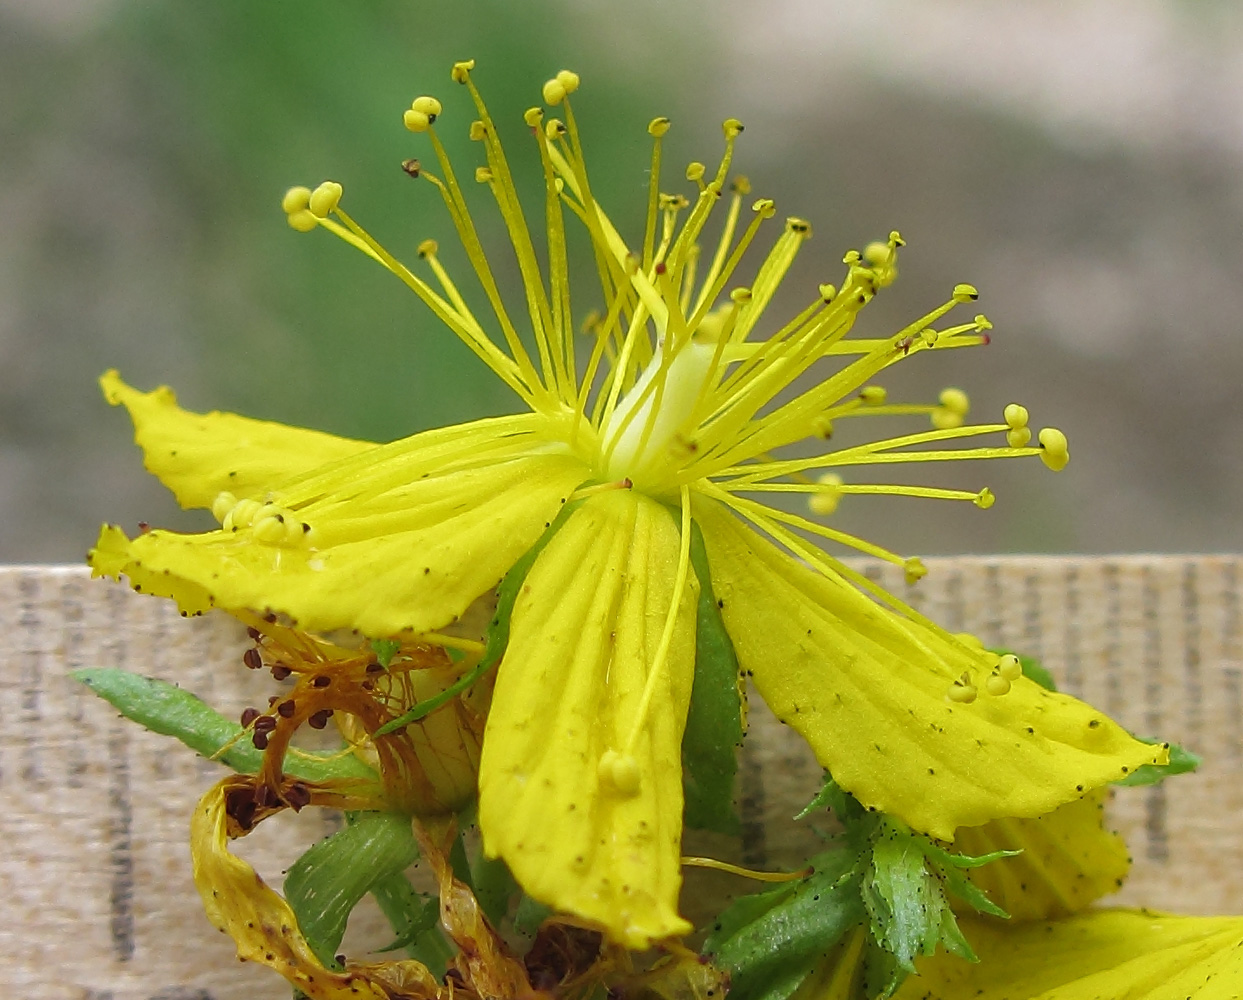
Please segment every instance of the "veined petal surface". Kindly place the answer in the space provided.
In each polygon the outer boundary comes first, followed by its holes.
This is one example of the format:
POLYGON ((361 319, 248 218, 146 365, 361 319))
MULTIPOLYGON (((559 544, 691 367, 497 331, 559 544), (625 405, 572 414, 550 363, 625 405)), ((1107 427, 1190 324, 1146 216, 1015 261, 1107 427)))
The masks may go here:
POLYGON ((622 489, 587 498, 549 542, 531 569, 513 612, 509 648, 501 664, 486 730, 480 772, 479 822, 488 854, 503 857, 528 894, 558 909, 600 924, 614 940, 635 950, 692 929, 677 913, 682 815, 681 740, 693 681, 697 584, 690 573, 681 595, 667 658, 647 711, 642 708, 643 694, 674 598, 681 536, 669 510, 649 498, 622 489), (631 755, 637 766, 637 788, 625 793, 610 781, 600 759, 609 751, 631 755), (635 724, 641 725, 631 748, 626 743, 635 724))
POLYGON ((226 490, 238 498, 262 498, 273 485, 332 461, 376 447, 371 443, 219 411, 200 414, 181 409, 172 389, 165 386, 144 393, 126 384, 115 370, 109 370, 99 379, 107 401, 125 407, 134 423, 136 443, 143 449, 146 469, 160 479, 184 508, 210 508, 218 495, 226 490))
POLYGON ((1243 917, 1182 917, 1135 910, 1097 910, 1059 921, 1012 925, 966 917, 960 918, 961 928, 981 961, 974 965, 945 953, 916 962, 920 974, 907 978, 894 1000, 1065 1000, 1183 1000, 1232 1000, 1243 993, 1243 917))
POLYGON ((867 807, 895 815, 918 831, 949 842, 958 827, 977 825, 1002 816, 1037 817, 1146 763, 1165 759, 1166 750, 1138 742, 1104 715, 1068 695, 1050 692, 1021 677, 1005 696, 982 696, 970 704, 951 704, 946 693, 964 669, 986 673, 989 654, 960 646, 943 635, 881 607, 845 580, 829 578, 794 560, 745 526, 718 502, 696 499, 695 516, 703 531, 715 590, 741 665, 777 716, 801 734, 837 782, 867 807))
POLYGON ((1016 921, 1045 920, 1078 912, 1094 901, 1120 889, 1132 863, 1124 840, 1104 827, 1104 804, 1110 792, 1103 787, 1038 818, 1002 818, 977 827, 960 828, 955 843, 961 852, 978 857, 998 850, 1021 851, 1018 855, 1002 858, 965 872, 966 877, 1016 921))
POLYGON ((415 480, 389 492, 387 503, 345 504, 306 508, 314 527, 313 544, 264 544, 248 529, 187 535, 157 530, 138 536, 119 553, 115 530, 92 554, 92 566, 109 575, 124 574, 159 596, 177 596, 198 587, 213 607, 284 612, 302 629, 321 632, 346 627, 376 637, 438 629, 460 616, 477 597, 494 587, 518 558, 534 544, 574 488, 589 475, 580 461, 564 455, 536 454, 477 465, 415 480))

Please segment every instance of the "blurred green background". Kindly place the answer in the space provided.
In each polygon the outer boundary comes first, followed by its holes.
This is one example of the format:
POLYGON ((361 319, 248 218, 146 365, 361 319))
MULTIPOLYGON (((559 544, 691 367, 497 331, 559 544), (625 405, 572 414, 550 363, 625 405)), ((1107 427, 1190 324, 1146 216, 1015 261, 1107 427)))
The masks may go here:
MULTIPOLYGON (((285 187, 330 177, 345 183, 350 211, 400 256, 436 236, 452 269, 452 232, 434 190, 403 175, 399 161, 428 151, 400 125, 400 111, 420 92, 441 95, 448 111, 441 128, 467 177, 480 156, 463 135, 472 115, 447 73, 453 60, 471 57, 520 175, 538 183, 520 117, 548 76, 567 66, 583 75, 577 100, 598 195, 634 242, 641 230, 650 117, 671 116, 669 188, 691 158, 715 163, 724 116, 746 122, 736 165, 781 212, 811 219, 816 231, 790 277, 784 308, 801 308, 821 281, 839 281, 842 253, 898 228, 908 240, 900 281, 865 311, 861 329, 880 336, 944 299, 955 281, 975 282, 997 334, 990 348, 921 358, 885 379, 894 399, 931 399, 947 383, 964 387, 985 420, 1014 399, 1070 435, 1073 462, 1057 477, 1033 462, 942 468, 921 480, 995 491, 996 507, 847 498, 834 523, 905 552, 1239 550, 1243 467, 1243 13, 1230 2, 883 2, 861 5, 807 0, 646 3, 213 0, 212 4, 148 0, 0 0, 0 561, 78 561, 103 521, 201 527, 144 474, 124 415, 103 405, 94 379, 111 366, 140 388, 169 383, 190 409, 221 408, 376 440, 512 408, 510 395, 392 276, 325 234, 294 234, 278 207, 285 187)), ((499 222, 480 210, 486 244, 504 244, 499 222)))

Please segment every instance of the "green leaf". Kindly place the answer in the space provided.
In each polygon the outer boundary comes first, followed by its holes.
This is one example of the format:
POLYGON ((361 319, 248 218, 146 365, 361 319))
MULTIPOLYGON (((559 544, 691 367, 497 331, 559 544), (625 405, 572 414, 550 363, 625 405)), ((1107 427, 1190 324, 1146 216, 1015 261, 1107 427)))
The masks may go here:
MULTIPOLYGON (((156 733, 174 737, 204 757, 215 759, 241 773, 256 774, 264 756, 243 734, 243 728, 208 706, 196 696, 172 684, 114 668, 84 668, 73 671, 71 675, 114 706, 123 715, 156 733)), ((285 773, 299 780, 315 782, 344 778, 377 781, 377 774, 352 754, 293 752, 287 754, 282 766, 285 773)))
POLYGON ((742 709, 738 662, 713 592, 706 553, 699 527, 693 523, 689 556, 700 585, 697 615, 695 672, 682 749, 686 826, 735 835, 740 828, 733 800, 738 748, 743 738, 742 709))
POLYGON ((378 951, 387 952, 404 948, 409 956, 421 962, 439 979, 444 974, 448 961, 455 953, 439 928, 439 901, 437 897, 416 892, 403 872, 397 872, 377 880, 370 890, 397 935, 395 940, 378 951))
POLYGON ((388 670, 393 658, 401 648, 401 643, 395 640, 387 639, 377 639, 371 641, 371 646, 381 666, 388 670))
POLYGON ((797 989, 818 960, 851 929, 866 918, 859 892, 859 875, 855 870, 856 856, 851 852, 831 850, 812 859, 813 874, 798 883, 740 899, 722 914, 718 925, 704 946, 704 952, 731 975, 730 1000, 785 1000, 797 989))
POLYGON ((404 872, 418 857, 409 817, 386 813, 368 812, 355 815, 345 828, 308 849, 289 870, 284 883, 284 896, 297 917, 299 927, 316 956, 328 967, 335 967, 335 955, 344 933, 349 914, 361 898, 381 879, 404 872))
POLYGON ((451 686, 433 697, 417 703, 401 716, 386 723, 376 731, 375 736, 382 736, 397 731, 429 714, 472 686, 499 662, 508 644, 510 621, 514 604, 527 575, 539 554, 565 522, 581 500, 564 504, 557 515, 534 545, 514 563, 499 585, 497 609, 485 635, 485 649, 478 664, 451 686))
POLYGON ((485 914, 494 926, 500 926, 501 922, 507 914, 511 898, 518 890, 518 886, 506 863, 501 858, 491 859, 486 857, 481 849, 472 860, 470 864, 472 886, 476 897, 485 914))
MULTIPOLYGON (((1202 762, 1202 757, 1178 744, 1167 744, 1169 751, 1169 762, 1165 765, 1145 764, 1124 778, 1112 784, 1123 786, 1144 786, 1158 783, 1169 777, 1180 774, 1194 772, 1202 762)), ((1157 744, 1163 741, 1141 737, 1135 737, 1142 742, 1150 744, 1157 744)))

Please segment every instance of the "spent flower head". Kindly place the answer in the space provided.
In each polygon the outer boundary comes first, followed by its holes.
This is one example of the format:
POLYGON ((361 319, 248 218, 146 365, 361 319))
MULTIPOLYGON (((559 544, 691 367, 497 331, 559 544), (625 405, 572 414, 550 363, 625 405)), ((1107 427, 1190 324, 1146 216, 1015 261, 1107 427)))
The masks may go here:
MULTIPOLYGON (((451 426, 377 446, 223 414, 188 415, 165 388, 145 395, 106 375, 107 398, 130 409, 149 466, 186 505, 211 508, 221 527, 198 535, 154 530, 133 539, 108 526, 90 558, 96 571, 178 600, 186 614, 213 608, 279 612, 304 630, 354 629, 371 638, 442 641, 445 629, 504 578, 501 606, 479 669, 498 668, 480 759, 478 817, 486 851, 505 860, 525 892, 636 949, 690 930, 677 911, 683 808, 684 729, 691 705, 707 704, 705 657, 725 651, 783 721, 801 733, 840 786, 862 802, 938 839, 1001 816, 1037 816, 1163 756, 1081 702, 1031 683, 1007 659, 945 632, 807 539, 822 538, 901 565, 915 581, 923 565, 814 519, 766 503, 776 493, 806 494, 813 514, 828 515, 844 495, 883 493, 993 505, 992 492, 849 482, 852 467, 1034 456, 1055 470, 1068 462, 1066 437, 1051 427, 1033 435, 1025 408, 1012 403, 994 423, 967 424, 968 397, 953 387, 926 404, 891 403, 873 380, 889 366, 924 353, 987 344, 990 324, 980 315, 948 319, 978 293, 962 283, 938 306, 888 337, 852 337, 857 314, 897 276, 898 233, 845 256, 844 271, 793 315, 774 316, 773 299, 812 229, 798 217, 774 224, 775 204, 729 173, 743 124, 728 119, 718 167, 688 166, 689 197, 662 188, 662 143, 670 121, 654 119, 645 230, 628 242, 595 199, 572 99, 580 78, 564 70, 543 87, 544 104, 523 116, 544 179, 542 228, 529 225, 500 137, 465 62, 452 67, 477 116, 464 127, 482 151, 472 177, 500 209, 525 294, 518 307, 505 302, 460 178, 437 133, 450 114, 435 97, 417 97, 402 118, 435 167, 410 158, 402 168, 444 201, 489 311, 476 313, 429 240, 407 266, 348 213, 340 183, 290 189, 282 205, 294 230, 328 230, 390 270, 521 399, 523 413, 451 426), (931 426, 850 446, 828 445, 835 422, 862 416, 920 416, 931 426), (571 303, 568 223, 585 231, 599 278, 588 323, 571 303), (769 240, 759 268, 743 271, 747 251, 769 240), (709 218, 724 211, 717 241, 703 243, 709 218), (782 448, 811 441, 811 454, 781 456, 782 448)), ((714 702, 719 731, 740 728, 738 685, 731 666, 714 702)))

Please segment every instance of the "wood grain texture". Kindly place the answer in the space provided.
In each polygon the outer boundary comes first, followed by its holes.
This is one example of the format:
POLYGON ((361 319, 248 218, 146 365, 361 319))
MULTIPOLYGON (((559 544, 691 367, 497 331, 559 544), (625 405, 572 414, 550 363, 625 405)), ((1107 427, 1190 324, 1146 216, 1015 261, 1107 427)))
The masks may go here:
MULTIPOLYGON (((275 974, 236 962, 232 945, 206 923, 192 885, 186 841, 189 809, 221 769, 170 741, 137 729, 67 675, 79 666, 118 666, 177 682, 231 717, 248 705, 263 706, 278 687, 266 672, 245 670, 240 660, 246 641, 240 626, 223 616, 181 620, 170 603, 144 597, 70 567, 8 567, 0 569, 0 782, 4 805, 0 821, 0 980, 9 996, 40 1000, 228 1000, 289 996, 275 974)), ((928 560, 929 576, 911 588, 892 567, 864 564, 866 572, 942 624, 1039 657, 1065 688, 1097 704, 1137 733, 1179 741, 1207 758, 1201 772, 1153 788, 1120 790, 1110 814, 1131 845, 1136 867, 1117 901, 1196 913, 1243 911, 1243 616, 1240 590, 1243 556, 1134 556, 1126 557, 977 557, 928 560)), ((751 733, 739 778, 744 830, 741 845, 698 838, 687 849, 712 850, 760 866, 797 862, 819 847, 814 833, 788 822, 819 785, 820 771, 801 743, 752 698, 751 733)), ((268 823, 238 848, 273 884, 304 847, 337 827, 338 815, 310 811, 268 823)), ((697 877, 689 882, 701 899, 686 901, 690 915, 705 915, 721 893, 750 890, 724 877, 697 877)), ((370 909, 351 927, 350 939, 379 942, 386 932, 370 909)))

